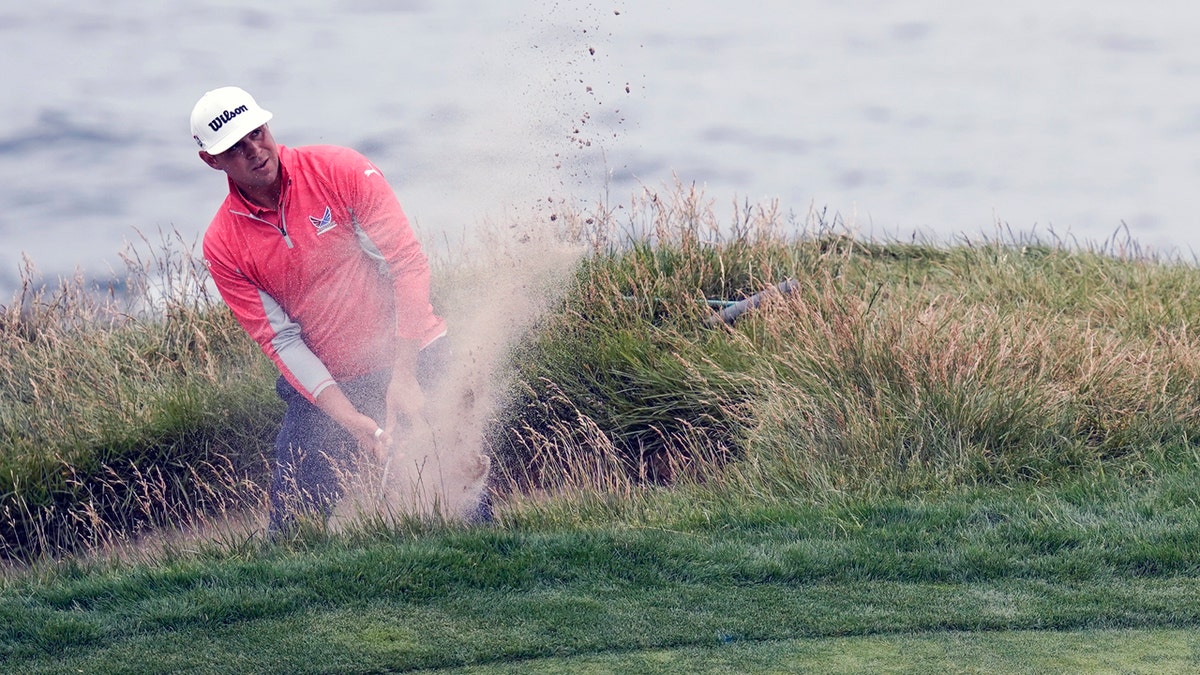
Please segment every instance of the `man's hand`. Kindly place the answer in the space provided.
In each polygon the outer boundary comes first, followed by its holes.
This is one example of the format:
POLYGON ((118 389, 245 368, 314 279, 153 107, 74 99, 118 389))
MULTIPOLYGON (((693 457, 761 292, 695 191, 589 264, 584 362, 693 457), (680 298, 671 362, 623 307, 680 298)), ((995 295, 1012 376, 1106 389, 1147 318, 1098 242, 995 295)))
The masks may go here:
POLYGON ((326 387, 317 397, 316 403, 319 408, 348 431, 354 438, 363 451, 371 453, 381 460, 385 459, 393 442, 392 430, 382 428, 370 417, 358 411, 337 385, 326 387))
POLYGON ((384 429, 376 426, 372 419, 370 426, 375 429, 367 436, 362 436, 356 433, 355 436, 361 448, 365 451, 370 452, 381 462, 386 461, 393 443, 393 437, 384 429))

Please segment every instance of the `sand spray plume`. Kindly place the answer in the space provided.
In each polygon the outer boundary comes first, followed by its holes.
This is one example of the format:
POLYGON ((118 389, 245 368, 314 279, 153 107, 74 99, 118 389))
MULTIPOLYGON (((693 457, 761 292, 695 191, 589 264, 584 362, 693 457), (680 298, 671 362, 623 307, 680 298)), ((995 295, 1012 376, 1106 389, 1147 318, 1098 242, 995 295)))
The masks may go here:
POLYGON ((581 245, 567 242, 531 215, 509 227, 483 225, 473 236, 473 242, 446 255, 453 260, 433 260, 438 309, 446 317, 455 355, 448 376, 440 390, 427 394, 425 419, 400 432, 389 459, 366 470, 354 478, 348 496, 340 503, 330 524, 338 528, 365 517, 435 516, 454 520, 470 515, 489 479, 490 461, 483 447, 487 424, 505 400, 507 388, 505 362, 510 348, 567 290, 573 269, 586 251, 581 245))
POLYGON ((426 399, 426 418, 399 437, 390 460, 359 478, 360 487, 336 514, 335 520, 356 514, 463 516, 473 509, 489 477, 490 459, 482 454, 488 425, 502 406, 508 391, 505 368, 511 347, 567 292, 573 271, 588 250, 581 232, 591 229, 574 206, 607 187, 606 146, 618 137, 624 121, 620 103, 631 93, 630 78, 607 49, 622 12, 599 6, 577 7, 548 3, 526 15, 514 41, 501 41, 510 61, 494 80, 501 88, 480 94, 489 101, 481 135, 471 137, 470 156, 446 163, 461 171, 484 149, 495 149, 512 169, 498 174, 492 170, 465 185, 455 176, 455 203, 479 202, 485 208, 507 205, 500 219, 472 227, 462 243, 430 253, 438 309, 447 319, 455 357, 446 385, 426 399), (515 72, 539 76, 513 78, 515 72))
POLYGON ((447 318, 455 357, 446 385, 426 400, 426 418, 400 436, 389 462, 359 478, 359 488, 335 516, 335 521, 350 515, 436 515, 453 519, 470 513, 489 479, 490 459, 482 454, 487 425, 502 405, 507 391, 505 364, 511 346, 566 293, 573 270, 588 251, 583 231, 592 229, 574 206, 585 199, 580 193, 602 191, 600 174, 608 168, 604 147, 624 121, 619 110, 600 99, 619 86, 628 95, 630 85, 616 75, 601 76, 596 45, 606 44, 601 28, 609 17, 592 8, 590 17, 564 16, 555 6, 540 16, 530 18, 547 44, 514 46, 513 55, 534 60, 540 72, 555 73, 549 80, 537 79, 514 97, 506 88, 493 108, 486 144, 499 144, 514 169, 499 176, 488 173, 479 189, 462 190, 458 200, 480 199, 478 195, 495 195, 484 202, 508 204, 500 223, 484 221, 469 231, 469 241, 432 252, 438 309, 447 318), (530 131, 512 137, 513 129, 530 131))

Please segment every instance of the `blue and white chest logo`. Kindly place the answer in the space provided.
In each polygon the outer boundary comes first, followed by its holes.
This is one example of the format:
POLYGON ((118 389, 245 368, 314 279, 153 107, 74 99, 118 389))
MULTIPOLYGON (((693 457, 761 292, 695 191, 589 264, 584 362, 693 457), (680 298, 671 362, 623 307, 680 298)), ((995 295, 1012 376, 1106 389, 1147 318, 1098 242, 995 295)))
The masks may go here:
POLYGON ((316 233, 320 235, 338 226, 337 223, 333 221, 331 208, 327 206, 322 217, 320 218, 309 216, 310 221, 316 229, 316 233))

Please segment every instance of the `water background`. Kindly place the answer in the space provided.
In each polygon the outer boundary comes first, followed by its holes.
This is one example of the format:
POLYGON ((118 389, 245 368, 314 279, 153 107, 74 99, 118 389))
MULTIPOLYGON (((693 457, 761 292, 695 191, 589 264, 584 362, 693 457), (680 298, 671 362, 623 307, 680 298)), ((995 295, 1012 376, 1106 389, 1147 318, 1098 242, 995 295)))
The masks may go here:
POLYGON ((125 242, 167 231, 197 242, 226 188, 223 176, 200 163, 186 125, 192 104, 205 90, 234 83, 250 90, 276 116, 271 126, 280 144, 345 144, 367 153, 388 176, 408 213, 427 241, 453 242, 484 222, 515 218, 551 198, 627 200, 635 191, 695 183, 726 213, 734 200, 778 200, 785 210, 827 209, 867 237, 996 235, 998 228, 1097 242, 1128 234, 1144 247, 1191 256, 1200 246, 1195 186, 1200 178, 1200 45, 1195 28, 1200 9, 1180 1, 1077 0, 946 3, 932 0, 570 1, 360 0, 259 3, 224 0, 187 2, 50 0, 0 8, 4 113, 0 121, 0 291, 14 287, 23 253, 46 275, 121 269, 117 253, 125 242))

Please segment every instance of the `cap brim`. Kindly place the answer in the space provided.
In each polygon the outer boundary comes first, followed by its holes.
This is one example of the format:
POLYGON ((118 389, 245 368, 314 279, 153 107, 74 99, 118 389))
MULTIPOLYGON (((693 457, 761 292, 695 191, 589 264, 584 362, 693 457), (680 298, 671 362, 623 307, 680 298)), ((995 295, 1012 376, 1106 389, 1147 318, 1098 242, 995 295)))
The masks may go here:
POLYGON ((264 109, 258 109, 243 114, 234 119, 230 124, 228 133, 218 142, 213 144, 204 151, 211 155, 217 155, 227 150, 235 145, 248 134, 272 119, 273 114, 264 109))

